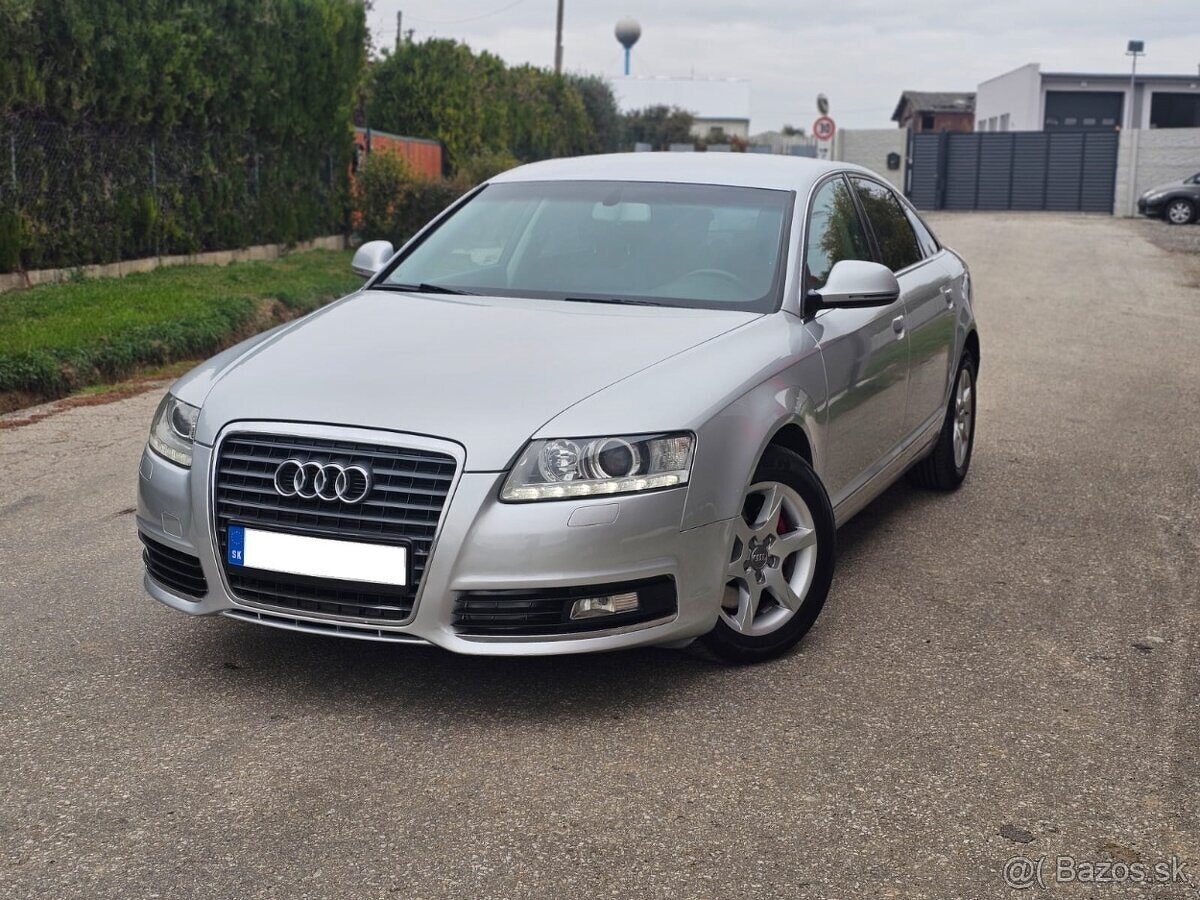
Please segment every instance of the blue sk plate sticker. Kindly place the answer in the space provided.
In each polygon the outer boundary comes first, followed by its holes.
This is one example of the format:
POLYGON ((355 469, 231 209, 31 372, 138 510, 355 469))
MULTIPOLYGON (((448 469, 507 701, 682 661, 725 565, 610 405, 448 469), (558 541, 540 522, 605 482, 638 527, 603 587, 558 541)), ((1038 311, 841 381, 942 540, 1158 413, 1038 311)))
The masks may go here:
POLYGON ((245 526, 235 525, 229 525, 227 539, 227 563, 232 566, 244 566, 245 534, 245 526))

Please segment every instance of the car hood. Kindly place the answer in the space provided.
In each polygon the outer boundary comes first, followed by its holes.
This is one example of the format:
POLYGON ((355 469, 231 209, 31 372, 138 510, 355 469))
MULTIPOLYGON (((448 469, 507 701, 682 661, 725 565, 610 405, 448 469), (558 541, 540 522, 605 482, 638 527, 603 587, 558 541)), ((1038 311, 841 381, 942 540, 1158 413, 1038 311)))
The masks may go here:
POLYGON ((1186 178, 1180 180, 1153 187, 1143 192, 1142 196, 1147 196, 1170 192, 1185 187, 1195 187, 1195 185, 1189 184, 1186 178))
POLYGON ((203 404, 195 437, 210 446, 225 425, 238 420, 276 420, 376 428, 451 439, 465 446, 470 471, 505 470, 528 439, 545 423, 579 401, 658 362, 760 317, 756 313, 365 291, 346 298, 213 365, 198 370, 193 385, 182 381, 176 393, 189 402, 203 404))

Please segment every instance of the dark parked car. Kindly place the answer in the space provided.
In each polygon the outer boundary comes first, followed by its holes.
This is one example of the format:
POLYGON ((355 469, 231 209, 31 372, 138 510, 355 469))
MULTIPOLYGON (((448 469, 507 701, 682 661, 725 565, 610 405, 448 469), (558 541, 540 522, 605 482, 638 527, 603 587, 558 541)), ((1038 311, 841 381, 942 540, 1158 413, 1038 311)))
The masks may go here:
POLYGON ((1200 205, 1200 172, 1182 180, 1150 189, 1141 195, 1138 201, 1138 212, 1144 215, 1164 218, 1170 224, 1185 225, 1195 221, 1200 205))

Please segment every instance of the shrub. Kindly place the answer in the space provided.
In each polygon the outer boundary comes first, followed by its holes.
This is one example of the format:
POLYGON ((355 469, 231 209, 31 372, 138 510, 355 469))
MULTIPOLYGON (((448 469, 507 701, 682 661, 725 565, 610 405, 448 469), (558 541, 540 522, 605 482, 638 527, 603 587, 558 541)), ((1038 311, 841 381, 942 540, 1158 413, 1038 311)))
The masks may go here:
POLYGON ((405 160, 397 154, 385 152, 375 152, 367 156, 355 176, 354 195, 355 224, 358 232, 367 239, 383 238, 390 233, 397 205, 402 202, 405 190, 411 179, 410 170, 405 160))
MULTIPOLYGON (((394 153, 376 152, 369 154, 356 175, 352 216, 356 233, 364 240, 389 240, 398 246, 414 234, 429 221, 474 185, 459 179, 452 181, 415 177, 403 159, 394 153)), ((512 160, 501 155, 495 159, 504 168, 510 167, 512 160)))
POLYGON ((455 183, 443 180, 416 179, 406 187, 393 219, 392 240, 398 245, 409 238, 432 219, 464 194, 466 189, 455 183))

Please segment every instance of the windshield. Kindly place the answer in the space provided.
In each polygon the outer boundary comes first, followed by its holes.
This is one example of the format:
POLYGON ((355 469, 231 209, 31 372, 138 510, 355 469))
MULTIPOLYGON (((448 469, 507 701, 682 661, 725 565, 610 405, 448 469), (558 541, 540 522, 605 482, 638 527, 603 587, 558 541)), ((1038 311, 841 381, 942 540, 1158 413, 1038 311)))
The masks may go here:
POLYGON ((777 306, 782 284, 781 260, 793 196, 791 192, 727 186, 625 182, 505 182, 487 186, 405 255, 377 288, 443 288, 486 295, 769 311, 777 306))

